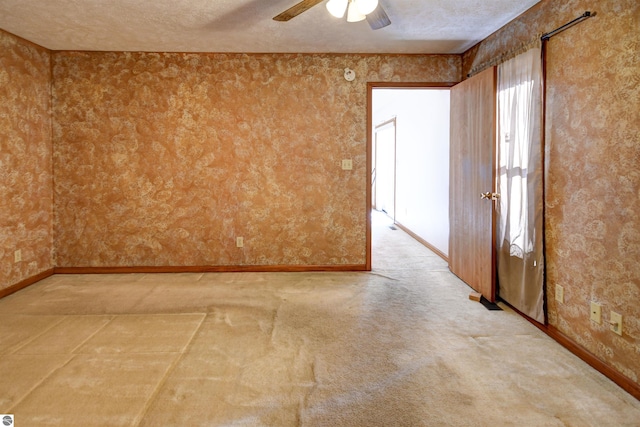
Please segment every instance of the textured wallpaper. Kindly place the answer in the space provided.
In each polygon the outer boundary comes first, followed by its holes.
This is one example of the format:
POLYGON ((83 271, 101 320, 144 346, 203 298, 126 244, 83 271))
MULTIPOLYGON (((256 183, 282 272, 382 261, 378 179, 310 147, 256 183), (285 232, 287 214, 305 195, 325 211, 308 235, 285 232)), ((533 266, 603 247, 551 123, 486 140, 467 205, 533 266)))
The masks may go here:
POLYGON ((290 265, 361 265, 365 263, 366 207, 366 81, 459 81, 461 60, 459 56, 291 54, 59 53, 53 53, 53 80, 56 265, 64 267, 107 266, 290 265), (347 66, 357 73, 355 82, 347 82, 342 76, 347 66), (342 171, 340 159, 353 159, 353 171, 342 171), (236 248, 236 237, 244 237, 244 248, 236 248))
POLYGON ((53 267, 52 258, 52 157, 50 105, 50 56, 48 51, 0 30, 0 290, 53 267), (14 253, 17 249, 21 251, 22 261, 14 263, 14 253))
POLYGON ((640 3, 635 0, 545 1, 464 55, 463 73, 476 65, 531 38, 537 32, 548 32, 589 10, 597 12, 596 16, 552 38, 548 44, 546 135, 546 211, 547 295, 554 296, 556 283, 564 287, 564 304, 557 303, 553 297, 547 298, 550 324, 631 380, 640 383, 640 62, 640 3), (623 337, 610 332, 608 322, 612 310, 623 315, 623 337), (602 303, 602 325, 589 321, 589 301, 602 303))

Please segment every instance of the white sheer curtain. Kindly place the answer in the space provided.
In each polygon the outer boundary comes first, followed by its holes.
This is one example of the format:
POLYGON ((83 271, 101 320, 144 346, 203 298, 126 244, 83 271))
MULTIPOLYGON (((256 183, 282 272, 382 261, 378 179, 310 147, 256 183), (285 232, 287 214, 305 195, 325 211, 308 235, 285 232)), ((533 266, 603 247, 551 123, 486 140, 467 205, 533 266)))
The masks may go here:
POLYGON ((541 49, 540 44, 498 66, 498 161, 497 186, 500 197, 497 206, 498 213, 497 232, 498 285, 499 296, 524 314, 539 322, 544 323, 543 283, 544 277, 543 227, 542 148, 541 142, 542 88, 542 72, 541 49))

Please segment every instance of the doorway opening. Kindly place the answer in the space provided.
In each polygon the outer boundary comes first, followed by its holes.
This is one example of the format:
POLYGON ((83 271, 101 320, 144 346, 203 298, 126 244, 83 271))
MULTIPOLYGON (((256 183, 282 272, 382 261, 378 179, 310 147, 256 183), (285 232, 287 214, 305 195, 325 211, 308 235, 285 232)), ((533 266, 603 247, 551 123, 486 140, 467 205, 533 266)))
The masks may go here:
POLYGON ((448 251, 449 229, 449 89, 453 84, 405 83, 368 83, 368 169, 371 180, 367 203, 369 215, 367 219, 368 245, 368 268, 376 261, 371 259, 372 221, 378 226, 387 221, 386 226, 400 228, 446 260, 448 251))

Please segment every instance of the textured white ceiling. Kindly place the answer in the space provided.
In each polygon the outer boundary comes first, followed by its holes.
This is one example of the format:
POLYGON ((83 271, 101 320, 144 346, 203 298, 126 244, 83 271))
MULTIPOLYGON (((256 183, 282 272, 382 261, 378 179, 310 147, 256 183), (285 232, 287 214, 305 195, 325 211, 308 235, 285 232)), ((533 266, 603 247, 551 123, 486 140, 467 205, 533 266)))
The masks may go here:
POLYGON ((330 52, 353 53, 461 53, 534 5, 540 0, 380 0, 392 22, 391 26, 375 31, 371 30, 367 22, 351 23, 331 17, 323 2, 288 22, 273 22, 272 17, 295 4, 299 0, 0 0, 0 28, 52 50, 207 52, 330 52))

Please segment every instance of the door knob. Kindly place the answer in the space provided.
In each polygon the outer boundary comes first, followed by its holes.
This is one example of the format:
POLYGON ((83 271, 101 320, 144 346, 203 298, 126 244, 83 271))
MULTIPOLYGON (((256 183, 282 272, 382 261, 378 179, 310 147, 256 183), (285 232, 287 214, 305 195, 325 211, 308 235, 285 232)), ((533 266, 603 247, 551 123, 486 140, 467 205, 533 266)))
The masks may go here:
POLYGON ((500 196, 500 194, 499 193, 485 192, 486 193, 481 193, 481 199, 492 200, 498 200, 500 196))

